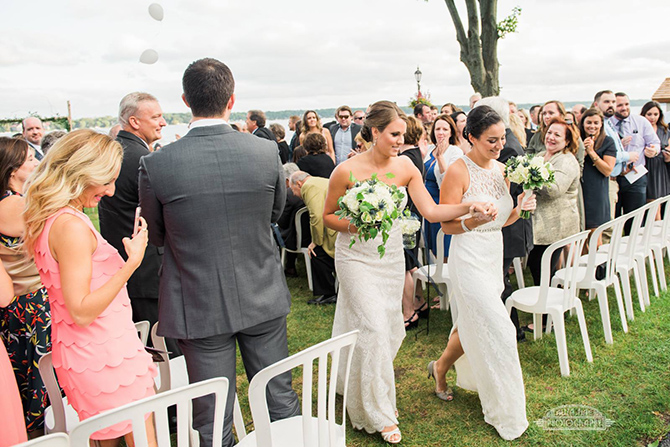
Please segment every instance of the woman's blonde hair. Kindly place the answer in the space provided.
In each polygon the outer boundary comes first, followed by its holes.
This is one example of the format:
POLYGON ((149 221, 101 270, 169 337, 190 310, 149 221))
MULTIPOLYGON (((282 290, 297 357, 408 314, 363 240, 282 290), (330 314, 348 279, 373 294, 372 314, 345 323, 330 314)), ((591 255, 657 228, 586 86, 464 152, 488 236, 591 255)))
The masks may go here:
POLYGON ((525 149, 527 145, 527 138, 524 125, 521 119, 517 114, 511 113, 509 117, 510 128, 512 132, 517 138, 522 147, 525 149))
POLYGON ((120 144, 109 137, 91 130, 76 130, 58 140, 31 175, 26 184, 24 220, 26 227, 24 238, 24 246, 29 253, 33 254, 35 242, 43 230, 47 218, 82 195, 87 187, 104 185, 112 181, 120 168, 124 151, 120 144))

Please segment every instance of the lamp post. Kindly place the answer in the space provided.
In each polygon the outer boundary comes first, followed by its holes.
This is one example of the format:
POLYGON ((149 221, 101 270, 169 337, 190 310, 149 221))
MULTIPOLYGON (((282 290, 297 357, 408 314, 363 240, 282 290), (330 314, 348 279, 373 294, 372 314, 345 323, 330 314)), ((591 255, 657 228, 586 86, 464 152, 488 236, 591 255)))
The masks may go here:
POLYGON ((420 98, 421 96, 420 86, 420 82, 422 77, 422 73, 417 65, 417 69, 414 73, 414 76, 417 83, 417 87, 418 93, 417 97, 420 98))

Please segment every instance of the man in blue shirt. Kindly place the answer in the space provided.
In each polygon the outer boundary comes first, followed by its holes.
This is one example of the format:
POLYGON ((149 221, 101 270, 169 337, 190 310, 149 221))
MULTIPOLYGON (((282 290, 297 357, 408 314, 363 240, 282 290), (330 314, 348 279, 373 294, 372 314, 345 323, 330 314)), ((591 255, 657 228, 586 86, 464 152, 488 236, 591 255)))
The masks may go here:
POLYGON ((617 215, 628 213, 645 205, 646 201, 647 176, 646 174, 631 183, 625 176, 632 171, 637 171, 645 166, 645 154, 652 156, 657 155, 660 149, 660 141, 647 119, 639 115, 630 115, 630 102, 628 96, 620 92, 615 94, 616 99, 615 114, 609 120, 618 133, 625 151, 629 154, 631 160, 618 178, 619 186, 617 209, 617 215), (638 156, 635 161, 633 153, 638 156))

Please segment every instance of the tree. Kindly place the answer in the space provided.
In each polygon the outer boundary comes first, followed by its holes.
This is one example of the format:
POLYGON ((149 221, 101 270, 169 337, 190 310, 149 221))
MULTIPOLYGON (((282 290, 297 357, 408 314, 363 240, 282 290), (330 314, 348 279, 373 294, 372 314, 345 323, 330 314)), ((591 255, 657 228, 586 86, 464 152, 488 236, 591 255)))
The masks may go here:
POLYGON ((465 0, 468 24, 467 35, 454 0, 444 0, 448 9, 456 30, 456 37, 460 47, 460 59, 469 71, 471 84, 475 92, 479 92, 484 96, 498 96, 500 91, 499 80, 499 63, 497 57, 497 41, 509 33, 516 31, 517 23, 517 18, 521 11, 519 7, 514 8, 511 15, 497 24, 497 0, 465 0))

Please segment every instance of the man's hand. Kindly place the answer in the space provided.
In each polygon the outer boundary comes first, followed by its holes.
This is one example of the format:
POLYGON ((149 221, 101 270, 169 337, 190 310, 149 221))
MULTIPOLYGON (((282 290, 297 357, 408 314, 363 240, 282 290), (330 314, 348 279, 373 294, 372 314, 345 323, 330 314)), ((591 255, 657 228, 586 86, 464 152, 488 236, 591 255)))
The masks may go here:
POLYGON ((314 256, 315 258, 316 254, 314 250, 316 247, 316 243, 315 245, 312 241, 307 248, 308 248, 308 253, 310 257, 310 258, 314 256))
POLYGON ((644 148, 644 155, 648 158, 652 158, 658 155, 658 153, 655 147, 652 145, 653 146, 648 146, 644 148))
POLYGON ((636 152, 630 152, 629 154, 630 158, 629 161, 630 163, 634 163, 638 161, 639 159, 640 154, 636 152))
POLYGON ((632 136, 628 135, 630 136, 623 137, 621 141, 624 148, 628 146, 632 140, 632 136))

